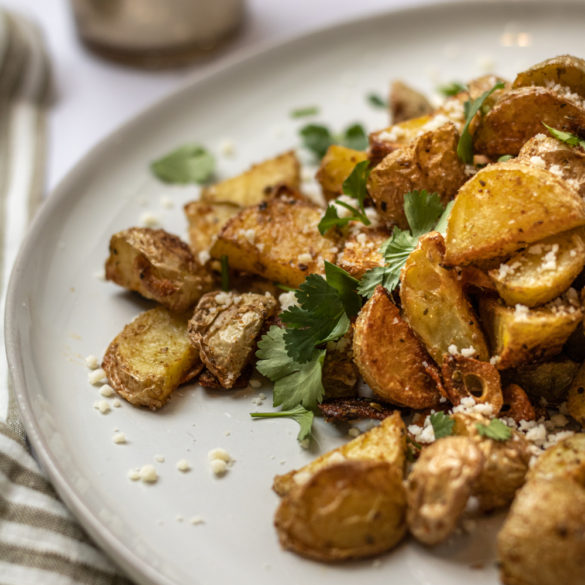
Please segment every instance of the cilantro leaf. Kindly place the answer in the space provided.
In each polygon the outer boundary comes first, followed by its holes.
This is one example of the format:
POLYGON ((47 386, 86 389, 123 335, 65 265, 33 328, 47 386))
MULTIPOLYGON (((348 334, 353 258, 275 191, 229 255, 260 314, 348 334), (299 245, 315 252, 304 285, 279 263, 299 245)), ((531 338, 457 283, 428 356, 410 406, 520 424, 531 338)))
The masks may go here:
POLYGON ((498 158, 497 162, 505 162, 514 158, 513 155, 503 155, 498 158))
POLYGON ((220 260, 221 264, 221 286, 222 290, 226 292, 230 290, 230 281, 229 266, 228 255, 222 255, 220 260))
POLYGON ((457 95, 462 92, 467 91, 467 87, 463 84, 459 82, 455 81, 448 84, 438 87, 439 94, 440 93, 446 97, 451 97, 457 95))
POLYGON ((454 200, 451 200, 446 206, 434 229, 434 231, 441 233, 441 235, 445 236, 447 229, 448 222, 450 215, 452 209, 455 202, 454 200))
POLYGON ((585 149, 585 140, 582 140, 577 136, 571 133, 558 130, 553 128, 549 126, 543 122, 543 124, 547 129, 551 135, 562 142, 567 144, 571 146, 579 146, 585 149))
POLYGON ((203 183, 209 179, 213 172, 215 167, 215 161, 213 157, 205 148, 198 144, 187 144, 178 148, 161 158, 151 163, 150 167, 152 172, 163 182, 176 184, 203 183))
POLYGON ((334 143, 334 140, 332 135, 328 128, 322 125, 313 124, 309 124, 300 129, 300 134, 303 140, 303 145, 314 154, 317 158, 322 159, 330 145, 334 143))
POLYGON ((498 441, 506 441, 512 437, 512 431, 505 423, 498 419, 492 419, 488 426, 480 423, 476 423, 476 427, 480 435, 498 441))
POLYGON ((321 379, 323 366, 326 350, 314 350, 305 363, 300 363, 288 354, 285 344, 285 330, 273 325, 258 343, 258 349, 256 353, 258 360, 256 367, 259 372, 274 382, 273 406, 281 406, 285 410, 291 409, 301 405, 310 410, 314 409, 323 398, 324 390, 321 379))
POLYGON ((399 284, 399 275, 385 267, 376 267, 367 271, 360 280, 358 287, 358 291, 363 297, 370 298, 373 294, 378 285, 382 285, 387 290, 392 291, 399 284))
POLYGON ((332 263, 325 261, 325 271, 327 283, 334 288, 338 292, 346 313, 350 318, 356 316, 359 312, 362 305, 362 300, 359 294, 356 292, 358 281, 346 271, 332 263))
POLYGON ((412 191, 406 194, 404 198, 404 211, 413 237, 417 238, 433 229, 439 219, 445 210, 437 193, 429 193, 425 190, 419 191, 412 191))
POLYGON ((384 109, 388 107, 388 102, 376 93, 372 93, 368 94, 367 99, 368 103, 373 106, 379 108, 384 108, 384 109))
POLYGON ((298 118, 310 116, 319 114, 320 109, 316 106, 310 106, 302 108, 298 108, 291 111, 290 116, 293 118, 298 118))
POLYGON ((443 411, 433 413, 430 417, 430 421, 434 431, 435 438, 437 439, 453 435, 453 430, 455 423, 454 419, 447 415, 443 411))
POLYGON ((305 409, 303 406, 299 405, 292 409, 274 412, 254 412, 249 414, 254 418, 275 418, 284 417, 293 419, 300 425, 300 429, 297 438, 298 441, 302 441, 311 437, 312 431, 312 426, 314 415, 312 411, 305 409))
POLYGON ((340 143, 349 148, 356 150, 365 150, 369 144, 367 135, 362 125, 360 124, 354 124, 346 129, 341 138, 340 143))
POLYGON ((473 158, 472 137, 469 131, 469 127, 471 122, 477 113, 482 107, 487 98, 496 90, 504 88, 505 84, 502 82, 498 82, 490 89, 485 92, 479 97, 473 100, 470 99, 464 103, 465 124, 460 137, 457 148, 457 153, 459 157, 465 164, 473 164, 473 158))

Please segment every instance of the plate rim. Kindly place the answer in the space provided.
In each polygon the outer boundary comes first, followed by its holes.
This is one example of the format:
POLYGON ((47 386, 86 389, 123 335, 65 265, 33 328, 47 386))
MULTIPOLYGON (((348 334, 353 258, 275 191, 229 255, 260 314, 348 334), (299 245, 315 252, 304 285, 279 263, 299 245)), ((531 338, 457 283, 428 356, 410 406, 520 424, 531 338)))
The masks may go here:
MULTIPOLYGON (((5 351, 8 365, 9 380, 33 454, 67 507, 103 552, 105 556, 122 569, 128 577, 150 585, 179 585, 176 581, 149 565, 145 566, 133 549, 115 536, 86 503, 74 487, 68 482, 44 436, 33 412, 23 373, 24 364, 19 349, 19 326, 15 317, 20 283, 26 270, 25 260, 34 244, 37 228, 46 222, 70 191, 69 184, 77 181, 78 175, 82 175, 93 159, 97 158, 122 136, 130 133, 145 120, 149 119, 180 95, 228 74, 236 68, 253 62, 273 50, 286 51, 299 44, 313 41, 329 34, 339 35, 345 30, 361 27, 380 19, 389 19, 397 15, 412 16, 422 12, 428 17, 428 11, 447 12, 455 10, 472 10, 476 7, 507 8, 519 6, 551 6, 546 0, 449 0, 444 2, 433 0, 424 0, 414 6, 383 7, 363 16, 352 17, 307 31, 294 33, 283 38, 261 43, 223 58, 221 62, 209 65, 207 70, 192 74, 177 88, 136 113, 92 146, 73 166, 46 197, 28 228, 14 262, 7 288, 4 321, 5 351)), ((582 0, 556 0, 555 7, 577 7, 585 9, 582 0)), ((201 583, 200 578, 194 575, 192 583, 201 583)))

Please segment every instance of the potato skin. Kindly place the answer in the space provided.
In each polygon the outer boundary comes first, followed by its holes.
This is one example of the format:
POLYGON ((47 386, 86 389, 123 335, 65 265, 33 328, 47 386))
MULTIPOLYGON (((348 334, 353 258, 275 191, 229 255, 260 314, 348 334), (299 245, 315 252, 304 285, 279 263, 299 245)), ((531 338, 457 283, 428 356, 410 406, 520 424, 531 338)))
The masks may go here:
POLYGON ((391 549, 401 541, 406 531, 405 513, 406 503, 401 471, 384 461, 345 461, 321 469, 308 479, 307 483, 296 487, 282 500, 275 516, 275 525, 282 546, 308 558, 328 562, 369 557, 391 549))
POLYGON ((381 399, 400 405, 419 409, 432 407, 438 405, 440 397, 436 384, 426 371, 424 364, 431 368, 432 361, 429 356, 406 322, 402 318, 398 309, 382 286, 378 286, 375 292, 359 313, 355 326, 353 343, 354 359, 364 380, 381 399))
POLYGON ((530 481, 538 478, 545 479, 558 478, 574 481, 585 488, 585 433, 578 433, 562 440, 558 443, 549 448, 537 459, 535 464, 530 470, 528 477, 530 481))
POLYGON ((400 80, 396 80, 391 83, 389 103, 391 119, 394 124, 398 123, 432 113, 433 107, 426 97, 400 80))
POLYGON ((358 163, 368 159, 367 153, 363 151, 359 151, 340 145, 334 145, 329 147, 325 155, 321 160, 319 168, 316 175, 317 180, 321 186, 322 192, 327 201, 341 195, 343 184, 358 163))
POLYGON ((176 236, 163 230, 135 227, 114 234, 110 240, 110 254, 105 264, 106 279, 140 294, 145 297, 156 301, 173 311, 182 312, 195 305, 203 294, 212 288, 213 280, 210 274, 196 261, 187 245, 176 236))
POLYGON ((356 229, 352 229, 347 237, 344 241, 343 248, 339 253, 337 257, 336 264, 348 272, 357 279, 361 279, 365 272, 375 267, 384 265, 384 259, 380 251, 380 247, 390 236, 390 231, 384 227, 360 227, 356 229))
POLYGON ((203 367, 197 352, 191 344, 187 335, 187 316, 174 314, 162 307, 157 307, 141 314, 125 327, 108 346, 102 364, 111 385, 118 394, 134 405, 147 407, 154 411, 163 406, 175 389, 189 377, 196 375, 203 367))

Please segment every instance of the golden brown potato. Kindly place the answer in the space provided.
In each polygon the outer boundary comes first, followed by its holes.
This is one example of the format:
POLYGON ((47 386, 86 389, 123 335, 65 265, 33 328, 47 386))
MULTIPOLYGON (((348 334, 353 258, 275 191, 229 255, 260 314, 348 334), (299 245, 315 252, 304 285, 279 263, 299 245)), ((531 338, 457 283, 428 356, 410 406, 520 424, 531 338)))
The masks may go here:
POLYGON ((362 151, 358 151, 344 146, 335 144, 330 146, 322 159, 316 175, 317 180, 321 186, 323 194, 327 201, 341 195, 343 183, 351 173, 356 165, 360 162, 367 160, 368 156, 366 152, 362 151))
POLYGON ((436 545, 444 541, 455 529, 468 501, 474 483, 480 475, 484 462, 484 456, 474 440, 468 437, 458 436, 450 436, 439 439, 424 449, 415 463, 407 480, 406 490, 407 498, 407 521, 410 532, 418 541, 430 546, 436 545))
POLYGON ((353 330, 350 328, 348 332, 338 342, 329 342, 327 345, 327 351, 323 365, 322 374, 322 382, 325 392, 324 399, 338 398, 343 397, 352 397, 357 395, 357 385, 359 377, 359 372, 353 360, 352 344, 353 336, 353 330))
POLYGON ((426 131, 410 144, 389 154, 371 171, 368 181, 368 191, 382 220, 390 226, 396 224, 402 229, 406 229, 408 225, 404 211, 404 196, 408 191, 425 189, 430 192, 438 192, 444 205, 451 200, 465 180, 465 167, 457 155, 458 131, 453 123, 447 122, 439 127, 426 131))
POLYGON ((585 111, 580 99, 576 99, 572 96, 550 88, 533 86, 521 87, 505 92, 488 113, 482 117, 474 134, 474 152, 494 158, 504 155, 517 155, 524 143, 544 130, 543 123, 562 131, 577 133, 585 127, 585 111))
POLYGON ((404 315, 408 323, 424 344, 432 358, 440 365, 445 355, 463 350, 483 361, 490 359, 487 344, 473 308, 464 293, 462 284, 455 273, 442 267, 445 246, 442 235, 437 232, 431 232, 422 236, 415 251, 410 254, 401 272, 400 283, 400 297, 404 315))
POLYGON ((567 403, 568 410, 572 417, 585 427, 585 361, 579 368, 575 375, 568 392, 567 403))
POLYGON ((300 469, 292 471, 274 478, 273 488, 278 495, 284 496, 296 486, 306 483, 309 478, 322 468, 348 460, 355 461, 386 462, 403 474, 406 461, 406 428, 399 412, 395 411, 392 415, 388 416, 377 426, 339 447, 322 455, 300 469))
POLYGON ((502 414, 518 423, 522 421, 529 421, 536 420, 537 416, 536 411, 527 394, 522 387, 514 383, 512 383, 505 386, 502 391, 504 403, 503 407, 499 413, 502 414))
POLYGON ((429 408, 438 405, 440 395, 436 384, 426 371, 432 363, 425 349, 402 318, 398 309, 392 301, 383 287, 379 286, 360 312, 355 325, 353 345, 354 359, 363 378, 377 396, 392 403, 417 409, 429 408))
POLYGON ((241 207, 235 204, 226 202, 215 202, 193 201, 188 203, 183 207, 189 224, 189 237, 191 250, 196 257, 202 259, 206 260, 209 249, 225 223, 240 211, 241 207))
POLYGON ((266 195, 270 193, 271 188, 279 184, 284 184, 294 189, 298 189, 300 184, 300 164, 294 152, 290 151, 262 162, 253 166, 247 171, 239 175, 202 189, 201 194, 201 200, 205 202, 230 202, 243 207, 259 204, 266 199, 266 195))
POLYGON ((278 307, 277 301, 271 296, 248 293, 239 294, 215 291, 208 293, 201 298, 188 325, 189 338, 197 350, 202 361, 208 369, 219 381, 224 388, 228 389, 232 387, 250 360, 256 347, 256 340, 266 319, 274 315, 278 307))
POLYGON ((361 278, 367 270, 384 265, 384 259, 380 251, 381 246, 390 236, 390 231, 384 227, 355 226, 344 241, 343 248, 337 257, 336 264, 348 272, 357 279, 361 278))
POLYGON ((505 585, 585 585, 585 490, 575 482, 555 478, 529 481, 517 494, 505 523, 498 536, 498 554, 502 580, 505 585))
POLYGON ((157 307, 141 314, 125 327, 109 345, 104 356, 102 365, 107 375, 110 384, 118 394, 134 405, 148 407, 153 410, 161 408, 176 388, 188 378, 197 374, 203 366, 187 335, 187 316, 174 314, 162 307, 157 307))
POLYGON ((332 228, 324 237, 318 231, 317 226, 324 211, 314 204, 287 198, 277 198, 253 207, 245 208, 225 224, 210 251, 212 257, 218 259, 225 254, 228 258, 230 267, 257 275, 293 287, 299 287, 309 273, 324 273, 323 259, 334 263, 342 237, 332 228))
POLYGON ((391 120, 395 124, 432 113, 434 108, 424 95, 406 84, 399 79, 391 83, 389 102, 391 120))
POLYGON ((569 480, 573 480, 583 487, 585 487, 585 434, 580 433, 566 438, 549 448, 538 458, 528 474, 528 480, 532 480, 537 478, 546 479, 558 478, 569 480))
POLYGON ((520 304, 514 308, 506 306, 496 300, 489 298, 480 298, 480 317, 490 341, 493 354, 500 356, 497 365, 498 369, 505 369, 536 361, 543 361, 559 353, 568 337, 583 318, 583 310, 579 301, 567 295, 539 308, 530 309, 520 304))
POLYGON ((585 224, 585 203, 574 190, 563 181, 548 171, 513 161, 491 164, 481 170, 460 189, 450 215, 447 229, 445 263, 450 266, 490 261, 508 256, 529 244, 585 224))
POLYGON ((109 248, 110 254, 105 265, 106 278, 121 286, 137 292, 145 297, 156 301, 173 311, 182 312, 195 305, 201 296, 213 287, 213 277, 199 263, 193 256, 188 246, 176 236, 165 231, 146 228, 131 228, 114 234, 111 238, 109 248))
POLYGON ((551 87, 558 84, 565 87, 569 91, 585 98, 585 60, 570 55, 560 55, 543 61, 518 74, 515 79, 512 86, 514 88, 529 86, 538 86, 551 87))
POLYGON ((406 531, 405 513, 406 503, 401 471, 382 461, 347 461, 321 469, 309 478, 305 484, 297 486, 282 500, 275 516, 275 524, 281 544, 284 548, 306 557, 321 561, 330 562, 372 556, 391 549, 401 541, 406 531))
POLYGON ((583 228, 578 229, 549 237, 530 246, 489 272, 499 294, 509 306, 520 304, 533 307, 547 303, 565 292, 581 271, 585 265, 585 240, 583 228))

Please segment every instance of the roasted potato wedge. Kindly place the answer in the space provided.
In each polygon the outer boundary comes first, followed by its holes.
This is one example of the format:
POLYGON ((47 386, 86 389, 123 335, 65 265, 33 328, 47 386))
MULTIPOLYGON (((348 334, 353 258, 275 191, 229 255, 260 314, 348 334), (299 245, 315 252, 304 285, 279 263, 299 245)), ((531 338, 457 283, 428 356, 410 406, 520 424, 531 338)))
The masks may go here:
POLYGON ((327 351, 323 365, 322 376, 322 381, 325 392, 324 399, 338 398, 343 397, 352 397, 357 395, 357 387, 359 376, 359 372, 353 360, 352 345, 353 331, 351 328, 346 335, 336 342, 329 342, 327 345, 327 351))
POLYGON ((368 191, 382 220, 390 226, 396 224, 402 229, 406 229, 408 224, 404 211, 404 196, 408 191, 425 189, 430 192, 438 192, 444 205, 453 198, 459 188, 466 180, 465 167, 457 155, 457 146, 459 134, 454 124, 448 121, 439 127, 425 132, 410 144, 389 154, 371 171, 368 181, 368 191))
POLYGON ((406 502, 401 471, 384 461, 345 461, 321 469, 311 476, 305 484, 297 486, 282 500, 275 516, 275 524, 281 545, 285 548, 312 559, 329 562, 372 556, 391 549, 401 541, 406 532, 405 512, 406 502))
POLYGON ((510 306, 520 304, 532 307, 544 304, 559 296, 567 290, 585 265, 585 237, 582 227, 572 231, 549 237, 530 246, 489 272, 500 296, 510 306))
POLYGON ((429 356, 406 322, 400 315, 400 311, 392 301, 383 287, 379 286, 359 314, 355 325, 353 345, 354 359, 363 378, 377 396, 384 400, 400 405, 420 409, 436 406, 440 398, 440 393, 435 382, 427 372, 426 368, 433 367, 429 356))
POLYGON ((141 314, 125 327, 109 345, 104 356, 102 365, 107 375, 110 384, 118 394, 131 403, 138 406, 145 406, 153 410, 162 407, 176 388, 188 378, 196 374, 204 367, 187 334, 187 316, 174 314, 162 307, 157 307, 141 314))
POLYGON ((495 159, 503 155, 517 155, 524 143, 534 136, 543 132, 543 123, 558 130, 574 133, 582 132, 585 127, 585 110, 580 99, 552 88, 532 86, 513 89, 504 93, 489 112, 481 118, 473 137, 474 151, 495 159))
POLYGON ((322 216, 322 209, 311 203, 285 198, 277 198, 257 206, 246 208, 225 224, 210 251, 212 257, 219 259, 223 254, 228 257, 230 267, 257 275, 293 287, 299 286, 309 273, 324 273, 323 259, 334 263, 342 238, 335 230, 331 230, 323 237, 316 228, 322 216))
POLYGON ((585 428, 585 361, 579 368, 575 375, 568 392, 567 403, 568 410, 571 416, 576 420, 585 428))
POLYGON ((557 585, 561 583, 569 585, 585 585, 585 490, 575 482, 557 478, 553 479, 536 479, 528 482, 517 494, 505 523, 498 536, 498 553, 502 582, 506 585, 557 585))
POLYGON ((490 359, 486 341, 472 306, 465 296, 462 285, 454 271, 443 268, 442 264, 445 248, 443 237, 437 232, 430 232, 420 238, 417 249, 410 254, 401 272, 400 283, 400 297, 404 316, 413 330, 423 342, 428 352, 437 364, 441 364, 444 356, 463 349, 483 361, 490 359))
POLYGON ((548 171, 513 161, 491 164, 481 170, 460 189, 449 218, 446 237, 445 263, 452 266, 491 261, 508 256, 529 244, 585 224, 585 203, 576 192, 563 181, 548 171))
POLYGON ((131 228, 112 235, 110 241, 109 250, 110 254, 105 265, 106 279, 158 302, 173 311, 182 312, 195 305, 202 295, 213 287, 213 278, 199 262, 195 259, 188 246, 176 236, 165 231, 146 228, 131 228))
POLYGON ((391 120, 395 124, 433 113, 434 108, 425 96, 398 79, 397 80, 391 83, 389 102, 391 120))
POLYGON ((512 85, 513 88, 532 86, 536 86, 551 87, 557 85, 565 87, 569 91, 585 98, 585 60, 579 58, 571 55, 562 55, 547 59, 533 66, 517 75, 512 85))
POLYGON ((517 384, 512 383, 506 385, 502 390, 504 404, 499 414, 512 419, 517 423, 524 421, 531 421, 537 419, 537 413, 528 396, 522 387, 517 384))
POLYGON ((284 496, 296 486, 303 484, 320 469, 346 460, 355 461, 386 462, 392 467, 403 473, 406 462, 406 428, 399 412, 395 411, 392 415, 388 416, 378 425, 338 448, 324 454, 298 470, 294 470, 283 475, 274 476, 273 490, 280 496, 284 496))
POLYGON ((256 346, 256 340, 266 319, 274 315, 279 305, 273 296, 250 293, 237 294, 217 291, 208 293, 201 298, 188 325, 188 334, 202 361, 210 372, 217 378, 222 386, 227 389, 231 388, 240 376, 243 369, 251 359, 256 346))
POLYGON ((348 272, 354 277, 359 279, 369 270, 378 266, 384 266, 384 259, 380 251, 381 246, 390 236, 390 232, 387 228, 383 227, 356 226, 348 235, 343 244, 343 248, 339 253, 337 257, 336 264, 348 272))
POLYGON ((583 311, 579 300, 566 298, 557 300, 536 309, 530 309, 520 304, 514 308, 506 306, 497 300, 483 297, 480 301, 480 316, 491 344, 492 352, 499 357, 497 364, 498 369, 505 369, 536 361, 543 361, 559 353, 568 337, 583 318, 583 311))
POLYGON ((579 485, 585 488, 585 433, 578 433, 562 440, 548 449, 538 458, 528 474, 528 480, 532 480, 537 478, 546 479, 557 478, 576 481, 579 485))
POLYGON ((298 189, 300 184, 300 164, 294 152, 290 151, 255 165, 250 169, 242 174, 202 189, 201 194, 201 201, 208 202, 230 202, 243 207, 260 204, 270 192, 273 187, 279 184, 284 184, 293 189, 298 189))
POLYGON ((359 151, 340 145, 331 145, 322 159, 316 175, 317 180, 321 186, 323 194, 327 201, 341 195, 343 183, 352 172, 356 164, 368 159, 367 153, 363 151, 359 151))

